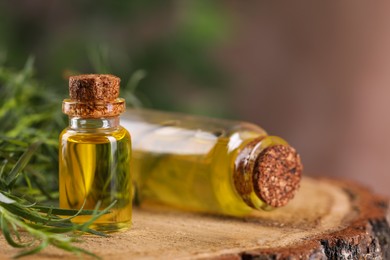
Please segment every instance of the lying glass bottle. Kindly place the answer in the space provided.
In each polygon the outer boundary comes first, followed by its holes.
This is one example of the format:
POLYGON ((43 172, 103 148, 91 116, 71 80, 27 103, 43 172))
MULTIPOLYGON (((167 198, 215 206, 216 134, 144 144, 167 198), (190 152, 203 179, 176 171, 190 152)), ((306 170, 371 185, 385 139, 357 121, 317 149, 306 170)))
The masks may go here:
POLYGON ((132 170, 140 202, 155 202, 162 203, 186 210, 215 213, 237 216, 246 215, 254 209, 268 209, 283 206, 293 197, 300 184, 302 167, 299 155, 281 138, 268 135, 262 128, 249 123, 146 110, 129 110, 122 115, 121 120, 123 126, 132 133, 133 145, 132 170))

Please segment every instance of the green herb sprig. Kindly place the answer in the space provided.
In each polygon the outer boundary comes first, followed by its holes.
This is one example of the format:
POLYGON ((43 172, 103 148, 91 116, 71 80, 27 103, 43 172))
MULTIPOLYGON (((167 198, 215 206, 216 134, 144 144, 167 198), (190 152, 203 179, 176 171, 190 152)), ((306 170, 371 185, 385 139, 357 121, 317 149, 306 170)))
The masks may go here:
POLYGON ((16 257, 21 257, 39 252, 49 245, 77 254, 83 253, 96 257, 93 253, 76 246, 73 242, 79 241, 79 235, 85 232, 103 236, 105 235, 89 228, 93 221, 109 211, 115 202, 100 212, 98 204, 94 210, 68 210, 46 205, 55 205, 58 197, 57 156, 58 143, 57 139, 59 131, 65 127, 65 121, 60 109, 61 99, 55 94, 55 90, 46 89, 33 79, 33 59, 29 59, 22 71, 14 71, 0 65, 0 230, 6 241, 13 247, 23 249, 16 257), (71 219, 79 215, 92 215, 88 222, 80 224, 71 223, 71 219), (28 236, 21 235, 21 231, 27 232, 28 236))

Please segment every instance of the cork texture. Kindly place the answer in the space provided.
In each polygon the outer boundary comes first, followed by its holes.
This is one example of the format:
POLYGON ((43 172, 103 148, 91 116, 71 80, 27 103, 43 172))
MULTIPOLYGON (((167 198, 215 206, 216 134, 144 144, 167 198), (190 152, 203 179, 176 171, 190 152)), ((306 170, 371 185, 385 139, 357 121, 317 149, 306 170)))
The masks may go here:
POLYGON ((70 116, 75 116, 85 118, 89 118, 112 117, 117 116, 125 111, 125 99, 119 98, 120 79, 114 75, 104 74, 85 74, 83 75, 71 76, 69 79, 69 91, 70 99, 65 99, 63 102, 62 109, 64 113, 70 116))
POLYGON ((299 187, 301 178, 301 173, 303 167, 299 156, 293 147, 285 145, 277 145, 266 148, 259 156, 256 163, 253 175, 254 192, 269 205, 273 207, 280 207, 286 205, 294 196, 299 187))
POLYGON ((62 109, 64 113, 70 116, 73 116, 85 118, 113 117, 119 115, 125 111, 125 99, 119 98, 111 102, 104 102, 100 103, 94 102, 79 102, 68 99, 64 100, 62 105, 62 109))
POLYGON ((69 91, 70 99, 80 101, 86 102, 95 101, 112 101, 119 97, 120 79, 114 75, 104 74, 86 74, 84 75, 71 76, 69 79, 69 91))

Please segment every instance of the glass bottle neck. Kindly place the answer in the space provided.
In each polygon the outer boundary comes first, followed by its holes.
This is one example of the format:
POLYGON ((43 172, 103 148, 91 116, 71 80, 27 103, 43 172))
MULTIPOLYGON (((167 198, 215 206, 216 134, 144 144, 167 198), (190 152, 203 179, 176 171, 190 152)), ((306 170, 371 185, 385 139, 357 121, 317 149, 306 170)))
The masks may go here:
POLYGON ((76 130, 82 130, 89 131, 87 130, 106 129, 110 129, 119 127, 119 116, 115 117, 103 118, 87 118, 73 117, 69 117, 69 128, 76 130))
POLYGON ((234 185, 238 193, 245 203, 252 208, 257 209, 268 209, 272 208, 265 201, 261 199, 255 191, 255 186, 254 174, 257 169, 259 157, 262 152, 267 148, 276 145, 287 145, 287 142, 282 139, 278 137, 272 136, 264 136, 257 139, 253 140, 245 145, 237 155, 235 162, 235 168, 233 176, 234 181, 234 185))

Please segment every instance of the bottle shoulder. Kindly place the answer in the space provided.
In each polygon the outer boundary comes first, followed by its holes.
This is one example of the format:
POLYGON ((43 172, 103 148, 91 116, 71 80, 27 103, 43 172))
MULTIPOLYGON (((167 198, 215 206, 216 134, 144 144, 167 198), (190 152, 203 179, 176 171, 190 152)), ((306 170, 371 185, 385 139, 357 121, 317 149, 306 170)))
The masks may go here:
POLYGON ((229 153, 237 149, 247 140, 257 138, 262 135, 266 135, 266 132, 260 127, 250 123, 210 118, 148 110, 130 110, 121 116, 121 124, 130 131, 133 138, 133 148, 140 151, 164 154, 172 154, 204 156, 222 147, 229 153))
POLYGON ((68 127, 64 129, 61 133, 59 137, 60 141, 64 141, 66 140, 71 142, 86 143, 100 143, 113 142, 131 140, 131 136, 127 129, 119 125, 118 127, 106 129, 89 129, 81 131, 68 127))

